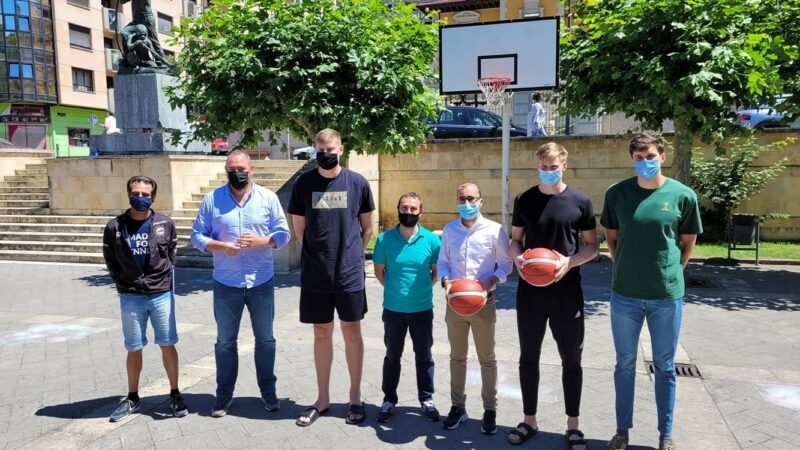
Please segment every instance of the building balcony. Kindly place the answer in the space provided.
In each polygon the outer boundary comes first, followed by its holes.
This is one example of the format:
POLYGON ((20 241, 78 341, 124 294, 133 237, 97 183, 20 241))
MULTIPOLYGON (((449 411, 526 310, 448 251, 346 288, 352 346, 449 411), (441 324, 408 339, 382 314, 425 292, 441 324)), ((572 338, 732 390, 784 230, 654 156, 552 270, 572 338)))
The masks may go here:
POLYGON ((120 51, 115 49, 105 48, 106 67, 107 71, 115 73, 119 70, 119 63, 122 56, 120 51))
POLYGON ((200 10, 196 1, 192 0, 183 0, 183 8, 182 13, 184 17, 188 17, 194 19, 198 17, 200 10))
POLYGON ((126 19, 124 13, 118 12, 114 9, 110 8, 103 8, 103 19, 104 31, 107 32, 115 33, 122 29, 126 24, 126 19))

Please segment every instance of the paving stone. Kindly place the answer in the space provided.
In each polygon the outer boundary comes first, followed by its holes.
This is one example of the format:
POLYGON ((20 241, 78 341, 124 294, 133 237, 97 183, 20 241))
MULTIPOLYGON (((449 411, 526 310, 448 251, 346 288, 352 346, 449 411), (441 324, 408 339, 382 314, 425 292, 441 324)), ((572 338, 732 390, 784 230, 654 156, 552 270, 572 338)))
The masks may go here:
MULTIPOLYGON (((152 344, 145 349, 140 391, 158 386, 147 398, 144 413, 118 424, 109 424, 106 418, 126 389, 125 353, 119 321, 119 301, 102 268, 79 266, 26 265, 0 264, 5 290, 13 294, 0 299, 0 448, 48 448, 53 442, 74 443, 86 448, 251 448, 255 447, 372 449, 399 448, 467 449, 505 447, 505 433, 522 418, 518 373, 519 346, 514 307, 514 280, 501 287, 498 296, 497 352, 499 383, 498 434, 488 438, 478 431, 481 414, 479 365, 471 348, 468 361, 467 408, 471 419, 458 430, 448 431, 419 417, 410 339, 403 355, 399 412, 387 427, 373 422, 383 395, 380 389, 382 361, 381 287, 373 277, 366 280, 370 311, 362 324, 365 346, 363 397, 368 405, 368 420, 359 428, 344 424, 349 381, 340 330, 337 323, 331 393, 334 404, 331 413, 306 429, 293 424, 301 409, 316 399, 312 327, 298 323, 298 274, 277 276, 276 317, 278 393, 284 399, 281 411, 270 415, 261 406, 251 350, 241 352, 235 405, 228 416, 216 420, 209 417, 215 386, 213 356, 215 332, 208 270, 178 269, 177 318, 181 332, 178 347, 182 373, 190 383, 181 385, 191 413, 181 420, 167 416, 165 377, 159 350, 152 344), (28 274, 34 267, 39 275, 35 281, 28 274)), ((689 289, 684 312, 681 346, 690 359, 710 375, 704 380, 679 379, 674 433, 681 448, 785 448, 800 428, 800 413, 789 400, 800 383, 800 331, 792 333, 800 319, 800 305, 790 287, 800 272, 800 267, 727 268, 692 266, 692 272, 715 280, 716 289, 689 289), (774 282, 766 294, 759 292, 764 276, 774 282), (735 280, 727 290, 725 280, 735 280)), ((615 358, 608 317, 608 263, 588 264, 582 271, 586 298, 586 338, 581 426, 593 448, 601 448, 615 430, 613 371, 615 358)), ((542 349, 539 420, 541 431, 531 449, 563 448, 564 414, 560 361, 554 342, 548 332, 542 349)), ((645 373, 641 350, 637 370, 633 446, 654 447, 658 437, 652 379, 645 373)), ((445 415, 449 407, 448 353, 443 293, 435 290, 434 356, 436 367, 434 400, 445 415)), ((253 342, 248 316, 245 311, 240 334, 243 347, 253 342)))

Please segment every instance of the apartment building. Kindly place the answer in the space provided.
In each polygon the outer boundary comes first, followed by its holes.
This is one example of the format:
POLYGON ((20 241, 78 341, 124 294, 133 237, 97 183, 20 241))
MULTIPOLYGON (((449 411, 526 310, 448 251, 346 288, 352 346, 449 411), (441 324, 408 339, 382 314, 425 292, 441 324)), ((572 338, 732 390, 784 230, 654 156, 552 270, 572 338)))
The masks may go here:
MULTIPOLYGON (((120 56, 117 31, 131 20, 131 4, 110 0, 0 0, 3 36, 0 47, 0 136, 18 146, 51 150, 54 156, 85 156, 89 153, 88 142, 90 134, 103 134, 101 124, 110 111, 114 112, 114 81, 120 56)), ((174 58, 180 46, 170 42, 173 37, 172 28, 180 23, 183 17, 195 17, 199 12, 198 0, 151 0, 166 58, 174 58)))

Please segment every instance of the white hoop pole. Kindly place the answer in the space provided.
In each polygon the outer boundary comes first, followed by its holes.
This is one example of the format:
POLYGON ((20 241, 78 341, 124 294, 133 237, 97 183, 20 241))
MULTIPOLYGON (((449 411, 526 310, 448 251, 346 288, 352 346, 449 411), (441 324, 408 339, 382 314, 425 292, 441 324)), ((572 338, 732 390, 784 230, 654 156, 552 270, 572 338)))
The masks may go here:
POLYGON ((503 94, 502 107, 502 177, 502 224, 507 234, 510 233, 509 206, 510 201, 509 196, 510 174, 510 119, 513 106, 512 97, 513 93, 503 94))

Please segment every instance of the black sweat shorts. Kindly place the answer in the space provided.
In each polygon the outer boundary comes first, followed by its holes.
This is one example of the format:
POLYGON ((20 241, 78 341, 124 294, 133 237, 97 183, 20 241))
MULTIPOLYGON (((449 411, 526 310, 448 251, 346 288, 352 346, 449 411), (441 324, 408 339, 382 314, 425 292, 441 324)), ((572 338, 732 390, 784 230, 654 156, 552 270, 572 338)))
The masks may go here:
POLYGON ((336 310, 341 321, 353 322, 362 320, 368 310, 365 290, 351 293, 346 292, 332 293, 315 291, 305 288, 301 288, 300 301, 300 323, 321 324, 332 322, 334 318, 334 310, 336 310))

